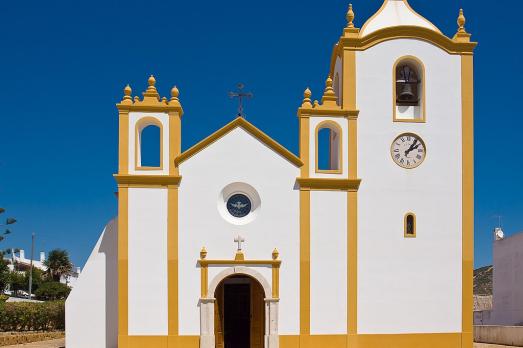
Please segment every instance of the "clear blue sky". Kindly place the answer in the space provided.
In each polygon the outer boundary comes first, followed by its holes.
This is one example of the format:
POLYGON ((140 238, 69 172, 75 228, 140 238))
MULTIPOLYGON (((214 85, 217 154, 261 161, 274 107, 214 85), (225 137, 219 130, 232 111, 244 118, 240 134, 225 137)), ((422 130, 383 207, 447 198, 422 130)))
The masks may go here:
MULTIPOLYGON (((319 97, 323 88, 332 48, 345 24, 346 1, 150 1, 63 1, 3 2, 0 6, 0 30, 3 34, 1 56, 2 81, 0 85, 1 109, 0 205, 20 221, 13 228, 13 235, 0 244, 0 248, 19 247, 29 250, 31 232, 37 233, 37 249, 66 248, 75 262, 82 267, 106 222, 116 215, 115 183, 111 175, 117 171, 117 111, 114 104, 121 99, 123 86, 130 82, 135 94, 145 90, 148 74, 155 74, 161 94, 167 96, 173 83, 179 86, 184 109, 182 145, 185 149, 234 118, 237 105, 226 96, 240 80, 257 96, 247 104, 248 119, 292 151, 298 152, 296 111, 306 85, 319 97)), ((503 214, 505 232, 509 235, 523 229, 523 157, 519 151, 523 125, 518 84, 523 80, 519 41, 521 4, 504 0, 487 4, 479 1, 433 1, 411 0, 411 5, 449 36, 455 34, 458 9, 463 6, 468 20, 467 28, 480 43, 476 51, 475 77, 476 209, 476 267, 491 263, 491 230, 496 222, 495 215, 503 214)), ((353 0, 358 27, 381 6, 382 0, 353 0)))

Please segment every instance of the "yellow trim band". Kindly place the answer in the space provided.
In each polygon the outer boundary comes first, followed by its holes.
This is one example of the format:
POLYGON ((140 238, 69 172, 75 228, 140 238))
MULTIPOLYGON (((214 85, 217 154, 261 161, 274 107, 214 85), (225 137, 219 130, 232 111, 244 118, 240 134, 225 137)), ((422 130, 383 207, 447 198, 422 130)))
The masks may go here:
POLYGON ((297 182, 302 190, 328 190, 353 191, 357 191, 361 183, 361 179, 351 180, 353 179, 341 179, 319 178, 297 178, 297 182))
POLYGON ((300 335, 306 335, 310 334, 310 191, 306 190, 300 190, 300 335))
POLYGON ((127 347, 125 338, 128 333, 128 188, 119 188, 118 201, 118 337, 119 347, 127 347))
POLYGON ((178 335, 178 252, 178 186, 168 186, 168 238, 167 242, 168 262, 168 315, 168 331, 169 335, 178 335))
POLYGON ((133 186, 131 185, 143 185, 147 186, 152 185, 163 186, 167 186, 171 185, 175 186, 179 186, 181 180, 181 176, 150 175, 125 175, 115 174, 114 177, 117 183, 122 187, 125 185, 133 186))
POLYGON ((473 340, 473 264, 474 242, 474 138, 473 125, 474 121, 473 108, 473 56, 462 56, 462 71, 461 75, 462 87, 462 165, 462 314, 463 348, 472 348, 473 340))
POLYGON ((363 37, 342 37, 340 40, 341 46, 353 50, 360 51, 368 49, 380 43, 391 40, 398 39, 416 39, 428 42, 444 50, 448 53, 462 55, 472 54, 477 43, 473 42, 458 42, 450 39, 444 35, 427 28, 415 26, 398 26, 381 29, 371 33, 363 37))

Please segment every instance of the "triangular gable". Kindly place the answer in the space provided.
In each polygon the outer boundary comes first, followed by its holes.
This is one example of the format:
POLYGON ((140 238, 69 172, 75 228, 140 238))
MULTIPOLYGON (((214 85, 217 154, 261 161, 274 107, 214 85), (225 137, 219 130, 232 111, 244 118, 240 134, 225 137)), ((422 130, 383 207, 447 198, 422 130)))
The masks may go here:
POLYGON ((303 164, 300 158, 295 155, 249 122, 242 117, 238 117, 223 127, 182 153, 175 159, 175 164, 178 165, 182 163, 229 133, 239 127, 246 131, 261 142, 296 166, 300 168, 303 164))

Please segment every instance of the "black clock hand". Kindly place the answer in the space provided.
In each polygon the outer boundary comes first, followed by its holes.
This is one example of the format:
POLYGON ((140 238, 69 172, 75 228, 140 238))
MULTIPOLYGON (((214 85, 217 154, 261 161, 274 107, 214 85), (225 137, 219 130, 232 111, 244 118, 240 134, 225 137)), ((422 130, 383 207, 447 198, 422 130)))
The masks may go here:
POLYGON ((405 156, 406 156, 412 151, 418 147, 419 147, 419 143, 416 147, 416 145, 418 141, 416 138, 415 140, 412 144, 409 149, 405 151, 405 156))

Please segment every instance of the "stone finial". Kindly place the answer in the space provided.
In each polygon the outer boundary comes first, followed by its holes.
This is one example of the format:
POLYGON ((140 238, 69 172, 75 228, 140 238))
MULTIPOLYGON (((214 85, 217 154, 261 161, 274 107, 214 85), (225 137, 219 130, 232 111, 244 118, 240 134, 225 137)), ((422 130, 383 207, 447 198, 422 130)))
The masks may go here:
POLYGON ((331 77, 332 76, 329 76, 326 81, 326 86, 322 99, 322 103, 325 104, 336 104, 337 100, 337 97, 333 88, 333 81, 331 77))
POLYGON ((453 39, 456 42, 470 42, 470 40, 471 34, 467 33, 466 29, 465 28, 466 20, 463 9, 460 9, 458 18, 457 19, 458 30, 453 39))
POLYGON ((154 87, 156 82, 156 80, 154 76, 152 75, 151 74, 148 80, 148 85, 154 87))
POLYGON ((132 90, 129 84, 128 83, 124 89, 124 96, 122 102, 122 104, 132 104, 132 98, 131 93, 132 95, 132 90))
POLYGON ((206 259, 207 255, 207 251, 205 247, 202 247, 201 251, 200 252, 200 259, 202 260, 206 259))
POLYGON ((466 22, 466 18, 465 18, 463 9, 460 9, 459 14, 457 21, 458 27, 458 33, 466 33, 465 26, 466 22))
POLYGON ((174 86, 171 90, 171 101, 175 100, 179 100, 179 91, 177 87, 178 86, 174 86))
POLYGON ((319 101, 318 100, 314 100, 313 107, 314 108, 319 106, 319 101))
POLYGON ((277 260, 279 256, 279 251, 275 248, 272 253, 272 258, 273 260, 277 260))
POLYGON ((308 86, 304 92, 304 98, 302 102, 302 107, 312 107, 311 99, 312 93, 308 86))
POLYGON ((347 23, 347 28, 353 28, 355 27, 353 22, 355 17, 355 13, 354 13, 352 4, 349 4, 349 7, 347 12, 346 17, 348 24, 347 23))
POLYGON ((151 75, 148 80, 148 86, 147 90, 143 93, 144 99, 147 98, 154 98, 159 99, 159 95, 155 86, 156 82, 156 80, 153 75, 151 75))
POLYGON ((169 103, 169 105, 174 106, 181 107, 181 105, 179 99, 179 93, 180 93, 176 85, 171 90, 171 97, 169 103))

